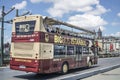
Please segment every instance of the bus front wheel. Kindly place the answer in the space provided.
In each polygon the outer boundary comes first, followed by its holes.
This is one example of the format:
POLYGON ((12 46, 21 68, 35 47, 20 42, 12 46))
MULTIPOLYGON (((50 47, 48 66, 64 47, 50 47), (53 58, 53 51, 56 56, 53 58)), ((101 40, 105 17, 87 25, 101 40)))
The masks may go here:
POLYGON ((68 71, 68 64, 67 63, 63 63, 61 70, 62 74, 66 74, 68 71))

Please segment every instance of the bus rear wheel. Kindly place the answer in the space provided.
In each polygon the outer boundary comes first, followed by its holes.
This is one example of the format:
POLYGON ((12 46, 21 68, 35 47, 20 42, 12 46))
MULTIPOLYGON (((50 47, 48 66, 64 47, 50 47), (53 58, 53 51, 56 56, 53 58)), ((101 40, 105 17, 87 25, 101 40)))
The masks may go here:
POLYGON ((65 63, 62 65, 61 72, 62 74, 66 74, 68 71, 68 65, 69 64, 65 63))

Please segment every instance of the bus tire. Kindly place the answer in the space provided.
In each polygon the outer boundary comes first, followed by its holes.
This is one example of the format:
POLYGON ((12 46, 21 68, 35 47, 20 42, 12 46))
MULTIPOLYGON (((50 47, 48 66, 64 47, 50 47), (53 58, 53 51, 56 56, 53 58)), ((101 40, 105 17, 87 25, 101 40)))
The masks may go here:
POLYGON ((68 64, 67 63, 63 63, 62 67, 61 68, 61 72, 62 74, 66 74, 68 72, 69 68, 68 64))

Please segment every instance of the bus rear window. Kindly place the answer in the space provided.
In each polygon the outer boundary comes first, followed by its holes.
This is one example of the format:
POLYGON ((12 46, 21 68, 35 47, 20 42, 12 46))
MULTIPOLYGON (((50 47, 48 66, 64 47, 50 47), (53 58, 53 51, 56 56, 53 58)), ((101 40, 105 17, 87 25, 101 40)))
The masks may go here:
POLYGON ((27 21, 23 22, 16 22, 15 24, 16 34, 19 35, 29 35, 33 34, 36 21, 27 21))

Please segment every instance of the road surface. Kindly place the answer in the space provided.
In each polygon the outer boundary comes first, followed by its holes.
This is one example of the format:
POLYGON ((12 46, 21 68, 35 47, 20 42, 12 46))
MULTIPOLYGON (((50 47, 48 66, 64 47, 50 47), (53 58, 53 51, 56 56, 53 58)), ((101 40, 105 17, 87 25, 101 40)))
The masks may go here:
POLYGON ((120 67, 118 68, 117 68, 107 72, 101 73, 97 75, 96 75, 86 78, 80 80, 120 80, 120 67))
MULTIPOLYGON (((64 75, 58 73, 46 74, 40 74, 38 75, 34 73, 28 73, 20 71, 10 70, 9 67, 6 67, 0 68, 0 80, 51 80, 66 79, 64 78, 69 77, 81 74, 87 72, 89 72, 93 70, 100 70, 98 69, 109 67, 109 66, 120 65, 120 57, 116 57, 112 58, 100 58, 97 65, 93 66, 93 67, 88 69, 84 68, 77 69, 73 70, 70 70, 68 74, 64 75)), ((70 79, 72 80, 72 78, 70 79)))

